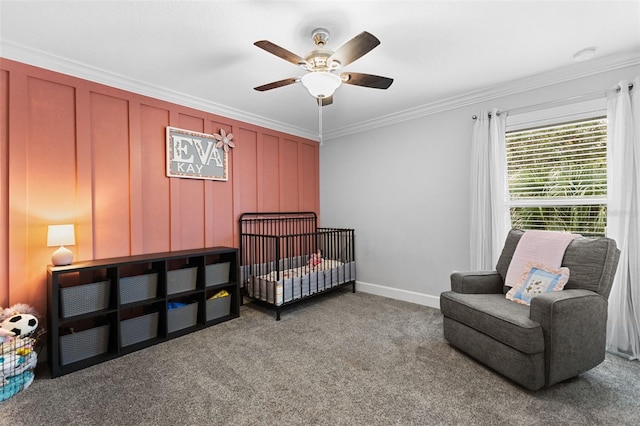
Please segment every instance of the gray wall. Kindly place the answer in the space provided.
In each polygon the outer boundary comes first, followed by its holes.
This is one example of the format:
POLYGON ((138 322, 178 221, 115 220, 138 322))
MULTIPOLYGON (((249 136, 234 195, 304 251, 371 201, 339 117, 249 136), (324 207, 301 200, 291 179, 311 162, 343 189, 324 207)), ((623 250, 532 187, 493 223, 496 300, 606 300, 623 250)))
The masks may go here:
POLYGON ((640 74, 637 62, 633 65, 520 93, 424 116, 419 118, 325 141, 320 150, 320 183, 321 225, 326 226, 351 227, 356 229, 357 286, 359 290, 435 307, 439 307, 439 294, 449 288, 449 276, 453 270, 467 270, 469 266, 470 180, 469 170, 473 121, 471 117, 482 109, 497 107, 502 110, 532 105, 609 89, 622 79, 631 79, 640 74))

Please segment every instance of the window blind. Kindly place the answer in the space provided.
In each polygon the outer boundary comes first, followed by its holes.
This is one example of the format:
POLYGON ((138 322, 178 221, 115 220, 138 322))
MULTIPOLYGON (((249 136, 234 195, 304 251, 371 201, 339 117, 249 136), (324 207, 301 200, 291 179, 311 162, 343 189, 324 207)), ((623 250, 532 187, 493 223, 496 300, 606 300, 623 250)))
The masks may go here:
POLYGON ((572 122, 506 132, 507 168, 512 226, 524 229, 562 230, 590 235, 603 235, 606 224, 607 165, 606 153, 607 122, 605 116, 572 122))

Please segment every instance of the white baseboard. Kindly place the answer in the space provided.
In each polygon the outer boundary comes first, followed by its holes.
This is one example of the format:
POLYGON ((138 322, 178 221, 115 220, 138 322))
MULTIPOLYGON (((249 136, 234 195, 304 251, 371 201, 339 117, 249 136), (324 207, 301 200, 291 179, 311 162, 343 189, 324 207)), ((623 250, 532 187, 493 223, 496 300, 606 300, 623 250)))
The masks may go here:
POLYGON ((405 301, 422 305, 438 309, 440 308, 439 300, 439 296, 434 296, 416 292, 400 289, 368 283, 356 281, 356 290, 361 292, 373 294, 393 299, 405 301))

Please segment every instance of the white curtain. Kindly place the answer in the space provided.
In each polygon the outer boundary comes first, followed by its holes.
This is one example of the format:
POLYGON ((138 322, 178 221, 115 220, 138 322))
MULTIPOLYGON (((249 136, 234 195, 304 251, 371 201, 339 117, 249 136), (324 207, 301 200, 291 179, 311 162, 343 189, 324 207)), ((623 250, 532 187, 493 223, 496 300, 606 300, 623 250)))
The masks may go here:
POLYGON ((607 235, 615 240, 621 252, 620 260, 609 299, 609 318, 607 326, 607 350, 635 360, 640 358, 640 168, 640 76, 633 81, 633 87, 630 91, 628 80, 618 83, 619 90, 609 96, 607 108, 608 122, 608 182, 607 235))
POLYGON ((494 270, 510 226, 510 216, 508 204, 508 191, 506 175, 506 151, 505 132, 506 114, 498 114, 498 110, 494 108, 491 112, 482 110, 477 117, 474 126, 472 142, 471 177, 471 218, 470 241, 470 269, 475 270, 494 270))

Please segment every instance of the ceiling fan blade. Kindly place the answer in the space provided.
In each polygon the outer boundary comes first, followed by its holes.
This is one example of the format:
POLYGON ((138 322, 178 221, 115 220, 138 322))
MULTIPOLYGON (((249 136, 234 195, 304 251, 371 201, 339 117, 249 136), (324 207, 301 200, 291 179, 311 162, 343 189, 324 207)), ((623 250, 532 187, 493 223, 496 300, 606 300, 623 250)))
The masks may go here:
POLYGON ((333 102, 333 96, 328 96, 330 97, 321 98, 317 98, 318 105, 325 106, 331 105, 333 102))
POLYGON ((374 36, 368 32, 364 31, 347 42, 335 51, 328 61, 330 63, 334 60, 340 62, 341 66, 345 67, 370 51, 380 44, 380 41, 374 36))
POLYGON ((254 45, 285 60, 292 63, 296 65, 302 65, 306 63, 304 59, 297 55, 269 41, 265 40, 255 41, 254 45))
POLYGON ((255 90, 260 91, 264 91, 273 89, 277 88, 296 83, 298 79, 294 78, 287 78, 289 79, 285 79, 278 81, 277 81, 260 86, 254 88, 255 90))
POLYGON ((343 72, 340 76, 345 84, 349 84, 354 85, 372 88, 382 89, 386 89, 393 83, 393 79, 385 77, 375 75, 358 73, 350 72, 343 72))

